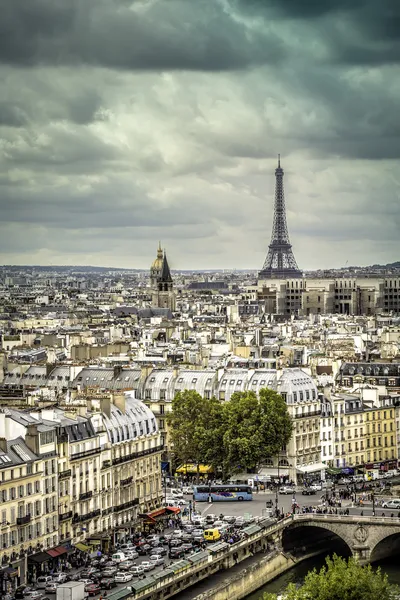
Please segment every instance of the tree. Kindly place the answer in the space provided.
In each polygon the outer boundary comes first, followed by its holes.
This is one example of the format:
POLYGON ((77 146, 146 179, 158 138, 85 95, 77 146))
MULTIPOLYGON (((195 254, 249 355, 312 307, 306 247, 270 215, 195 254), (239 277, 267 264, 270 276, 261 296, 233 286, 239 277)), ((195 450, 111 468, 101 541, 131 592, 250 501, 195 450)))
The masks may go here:
POLYGON ((183 464, 187 464, 190 462, 201 464, 203 457, 205 421, 205 401, 200 394, 193 390, 185 390, 176 394, 172 402, 172 412, 167 415, 167 422, 170 427, 170 436, 173 447, 173 451, 177 461, 183 464))
POLYGON ((261 389, 258 397, 253 391, 234 393, 230 401, 223 404, 223 412, 224 430, 223 437, 224 459, 224 470, 232 473, 247 469, 255 470, 260 463, 267 457, 276 455, 289 442, 292 432, 292 422, 287 410, 286 404, 281 396, 271 389, 261 389))
MULTIPOLYGON (((333 558, 326 558, 326 564, 318 573, 315 569, 307 574, 303 585, 298 588, 292 583, 283 594, 284 600, 389 600, 393 597, 393 587, 389 584, 387 576, 381 572, 380 568, 373 570, 371 566, 362 566, 353 558, 346 560, 334 554, 333 558)), ((264 594, 263 600, 276 600, 276 596, 272 594, 264 594)))

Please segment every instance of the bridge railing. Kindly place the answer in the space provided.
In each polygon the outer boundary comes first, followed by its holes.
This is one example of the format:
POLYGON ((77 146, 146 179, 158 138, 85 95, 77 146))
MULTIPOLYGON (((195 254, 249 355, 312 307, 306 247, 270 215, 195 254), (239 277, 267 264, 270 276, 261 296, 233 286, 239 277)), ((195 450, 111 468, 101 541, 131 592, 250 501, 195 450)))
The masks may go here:
POLYGON ((386 525, 389 524, 400 525, 400 518, 387 516, 383 517, 378 515, 360 516, 362 515, 339 515, 315 513, 306 513, 302 514, 296 514, 290 517, 287 517, 281 521, 277 522, 283 527, 294 521, 304 521, 308 520, 323 521, 329 521, 353 523, 368 523, 372 522, 375 524, 381 523, 386 525))

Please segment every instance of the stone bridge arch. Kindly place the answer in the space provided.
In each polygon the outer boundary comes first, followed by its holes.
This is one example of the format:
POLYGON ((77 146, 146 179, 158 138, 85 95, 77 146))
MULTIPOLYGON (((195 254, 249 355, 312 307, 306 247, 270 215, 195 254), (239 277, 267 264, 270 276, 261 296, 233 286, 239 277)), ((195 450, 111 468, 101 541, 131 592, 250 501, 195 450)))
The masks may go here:
POLYGON ((400 552, 400 519, 388 518, 326 515, 316 514, 308 515, 295 515, 291 521, 286 523, 282 533, 282 543, 285 550, 285 532, 303 528, 317 528, 328 531, 342 540, 347 546, 355 557, 362 562, 366 563, 377 560, 394 553, 400 552), (384 545, 387 539, 387 546, 384 545))

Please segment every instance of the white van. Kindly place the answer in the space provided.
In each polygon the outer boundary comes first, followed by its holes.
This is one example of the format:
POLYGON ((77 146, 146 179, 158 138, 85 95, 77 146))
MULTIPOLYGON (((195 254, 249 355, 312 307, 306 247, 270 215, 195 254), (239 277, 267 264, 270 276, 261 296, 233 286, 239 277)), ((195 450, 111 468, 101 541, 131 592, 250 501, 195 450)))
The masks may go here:
POLYGON ((112 555, 112 560, 116 562, 116 563, 120 563, 125 561, 129 559, 127 557, 124 553, 120 552, 118 552, 112 555))

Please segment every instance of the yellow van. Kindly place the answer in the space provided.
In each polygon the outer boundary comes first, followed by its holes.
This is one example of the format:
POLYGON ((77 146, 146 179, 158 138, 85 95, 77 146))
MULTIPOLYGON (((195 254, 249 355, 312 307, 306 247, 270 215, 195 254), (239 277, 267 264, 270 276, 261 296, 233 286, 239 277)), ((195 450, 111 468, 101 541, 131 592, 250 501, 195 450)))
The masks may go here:
POLYGON ((219 530, 217 529, 208 529, 204 531, 204 538, 206 541, 213 542, 217 541, 221 539, 221 534, 219 530))

